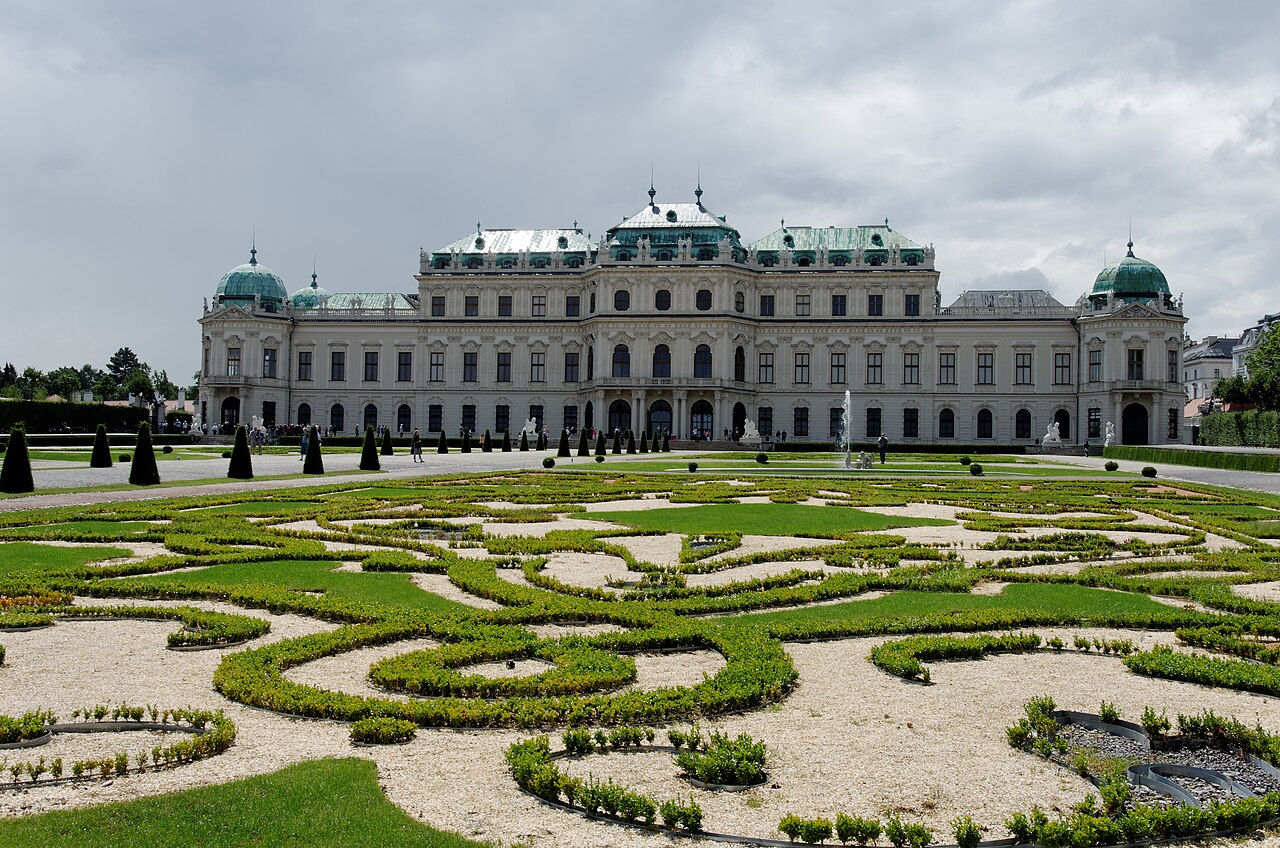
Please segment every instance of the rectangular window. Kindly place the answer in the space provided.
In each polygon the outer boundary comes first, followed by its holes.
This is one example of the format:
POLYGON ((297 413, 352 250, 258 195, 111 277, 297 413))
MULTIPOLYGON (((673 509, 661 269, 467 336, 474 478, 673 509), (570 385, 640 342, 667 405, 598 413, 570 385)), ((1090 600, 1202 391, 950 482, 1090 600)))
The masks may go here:
POLYGON ((758 429, 767 440, 773 437, 773 407, 758 407, 757 411, 758 417, 758 429))
POLYGON ((1138 349, 1128 349, 1127 354, 1127 379, 1132 380, 1144 380, 1144 349, 1138 349))
POLYGON ((398 382, 411 382, 413 379, 413 365, 412 367, 413 355, 411 351, 399 351, 397 355, 397 378, 398 382))
POLYGON ((227 376, 239 376, 241 363, 241 348, 236 347, 232 348, 227 348, 227 376))
POLYGON ((953 352, 941 352, 939 355, 939 370, 938 383, 946 385, 955 385, 957 381, 956 370, 956 354, 953 352))
POLYGON ((312 365, 312 351, 300 351, 298 355, 297 380, 302 381, 311 381, 313 378, 312 365))
POLYGON ((430 361, 429 380, 432 382, 443 382, 445 379, 445 352, 432 352, 430 355, 430 361))
POLYGON ((277 378, 277 372, 278 350, 273 348, 265 348, 263 351, 263 364, 262 377, 272 379, 277 378))
POLYGON ((1071 373, 1071 354, 1066 352, 1054 353, 1054 383, 1058 385, 1066 385, 1070 384, 1072 380, 1071 373))
POLYGON ((1179 422, 1181 415, 1181 410, 1175 406, 1168 409, 1168 426, 1167 435, 1169 440, 1176 441, 1179 437, 1179 422))
POLYGON ((495 407, 495 432, 507 432, 510 428, 510 409, 509 405, 502 404, 495 407))
POLYGON ((531 352, 531 362, 530 381, 536 383, 545 382, 546 362, 546 352, 531 352))
POLYGON ((883 316, 883 294, 868 294, 868 307, 867 312, 868 316, 883 316))
POLYGON ((445 317, 445 306, 446 300, 444 295, 435 295, 431 297, 431 317, 445 317))
POLYGON ((513 299, 511 295, 499 295, 498 300, 498 313, 499 317, 512 317, 512 303, 513 299))
POLYGON ((905 294, 905 315, 909 317, 918 317, 920 314, 920 294, 905 294))
POLYGON ((903 354, 903 385, 918 385, 920 382, 920 354, 915 352, 908 352, 903 354))
POLYGON ((564 359, 564 381, 571 383, 579 382, 579 363, 580 353, 576 351, 566 351, 564 359))
POLYGON ((530 405, 528 417, 534 420, 536 427, 541 428, 544 424, 544 406, 539 404, 537 405, 530 405))
POLYGON ((428 406, 428 431, 437 432, 443 430, 443 424, 442 405, 438 404, 433 404, 428 406))
POLYGON ((1032 374, 1032 355, 1029 353, 1020 353, 1015 353, 1015 385, 1031 385, 1033 381, 1032 374))
POLYGON ((802 407, 796 407, 793 411, 793 424, 792 435, 799 437, 807 437, 809 434, 809 412, 808 408, 802 407))
POLYGON ((832 352, 830 356, 830 382, 834 384, 844 384, 847 382, 846 369, 846 358, 847 354, 843 352, 832 352))
POLYGON ((379 378, 378 372, 379 368, 379 353, 375 351, 364 351, 364 374, 363 378, 365 382, 377 382, 379 378))
POLYGON ((580 295, 567 295, 565 299, 565 313, 567 317, 578 317, 580 314, 580 295))
POLYGON ((831 309, 833 317, 841 317, 847 315, 847 295, 843 294, 836 294, 832 296, 832 304, 831 309))
POLYGON ((775 315, 775 295, 760 295, 760 306, 759 313, 761 317, 770 317, 775 315))
POLYGON ((866 380, 867 384, 879 384, 883 383, 883 354, 879 352, 868 352, 866 355, 866 363, 867 369, 866 380))
POLYGON ((331 351, 331 368, 330 381, 335 382, 345 381, 345 351, 331 351))
POLYGON ((811 310, 811 295, 807 294, 797 294, 795 298, 795 314, 800 317, 805 317, 810 316, 811 310))
POLYGON ((264 427, 273 427, 276 422, 276 403, 273 401, 264 401, 262 405, 262 415, 264 427))
POLYGON ((834 440, 839 440, 843 429, 843 407, 832 407, 829 411, 829 436, 834 440))
POLYGON ((982 385, 994 385, 994 353, 988 352, 979 352, 977 355, 977 384, 982 385))
POLYGON ((464 404, 462 407, 462 426, 466 432, 473 432, 476 428, 476 413, 477 407, 473 404, 464 404))
POLYGON ((1089 350, 1089 369, 1088 376, 1089 382, 1101 382, 1102 378, 1103 350, 1089 350))
POLYGON ((1087 415, 1087 433, 1089 438, 1102 438, 1102 412, 1101 408, 1089 408, 1087 415))
POLYGON ((758 382, 765 384, 770 384, 774 383, 774 354, 771 352, 761 352, 759 355, 759 369, 758 382))
POLYGON ((463 382, 478 382, 478 352, 463 352, 463 382))
POLYGON ((1174 350, 1168 350, 1167 354, 1168 382, 1178 382, 1177 378, 1178 370, 1178 351, 1174 350))
POLYGON ((533 295, 531 303, 531 313, 533 317, 546 317, 547 311, 547 299, 546 295, 533 295))
POLYGON ((867 407, 865 414, 866 438, 877 438, 881 435, 882 429, 882 410, 878 407, 867 407))
POLYGON ((576 430, 578 425, 577 417, 578 413, 578 408, 574 405, 565 405, 563 408, 563 425, 565 429, 571 432, 576 430))
POLYGON ((512 354, 508 351, 498 351, 496 357, 497 364, 496 375, 496 382, 511 382, 511 362, 512 354))
POLYGON ((794 353, 794 383, 799 384, 807 384, 810 382, 809 375, 809 353, 799 353, 794 353))
POLYGON ((904 438, 916 438, 919 434, 919 409, 912 407, 908 407, 903 410, 903 420, 902 433, 904 438))
POLYGON ((464 315, 467 317, 477 317, 479 313, 479 295, 466 295, 464 302, 464 315))

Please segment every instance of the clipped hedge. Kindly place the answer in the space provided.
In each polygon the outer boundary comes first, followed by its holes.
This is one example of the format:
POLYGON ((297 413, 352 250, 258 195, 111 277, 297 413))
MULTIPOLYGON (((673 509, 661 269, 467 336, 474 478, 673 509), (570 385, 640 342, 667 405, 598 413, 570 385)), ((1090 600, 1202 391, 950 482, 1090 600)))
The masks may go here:
POLYGON ((1199 467, 1262 472, 1280 472, 1280 454, 1252 453, 1238 453, 1198 450, 1186 448, 1152 448, 1121 446, 1113 446, 1104 450, 1104 457, 1111 459, 1128 460, 1138 462, 1150 462, 1199 467))
MULTIPOLYGON (((91 435, 99 424, 105 424, 109 430, 116 432, 135 432, 140 424, 148 418, 146 411, 136 407, 108 406, 104 404, 61 401, 36 401, 0 399, 0 428, 7 431, 19 422, 25 423, 28 433, 61 433, 65 428, 91 435)), ((81 436, 78 441, 85 442, 85 437, 81 436)))
POLYGON ((1280 412, 1254 409, 1241 412, 1216 412, 1202 417, 1199 437, 1201 445, 1234 446, 1280 447, 1280 412))

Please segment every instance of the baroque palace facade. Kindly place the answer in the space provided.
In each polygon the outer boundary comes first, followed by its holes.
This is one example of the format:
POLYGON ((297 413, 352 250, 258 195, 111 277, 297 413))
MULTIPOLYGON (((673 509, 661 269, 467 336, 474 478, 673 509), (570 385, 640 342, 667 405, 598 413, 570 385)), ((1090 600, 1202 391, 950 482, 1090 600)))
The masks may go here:
POLYGON ((578 228, 532 230, 483 229, 422 255, 413 293, 330 293, 316 279, 290 296, 282 280, 255 259, 226 273, 200 319, 203 353, 199 410, 204 421, 231 424, 259 415, 266 424, 316 424, 344 434, 362 432, 366 424, 427 434, 519 430, 530 417, 541 427, 669 430, 675 437, 738 434, 750 418, 762 434, 785 434, 788 440, 830 442, 839 436, 846 391, 854 409, 853 441, 875 440, 883 432, 892 442, 1033 444, 1056 421, 1063 442, 1101 441, 1110 422, 1120 443, 1181 442, 1183 313, 1160 270, 1132 253, 1104 269, 1075 305, 1062 305, 1046 291, 968 291, 943 307, 933 247, 915 243, 887 225, 832 227, 783 226, 752 244, 701 202, 660 204, 651 188, 647 205, 594 241, 578 228))

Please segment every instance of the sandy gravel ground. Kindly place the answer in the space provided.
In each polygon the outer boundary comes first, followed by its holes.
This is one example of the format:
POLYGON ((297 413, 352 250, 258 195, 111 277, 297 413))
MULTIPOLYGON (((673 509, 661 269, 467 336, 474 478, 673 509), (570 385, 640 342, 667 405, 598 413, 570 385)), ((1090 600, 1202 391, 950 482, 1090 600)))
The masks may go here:
POLYGON ((476 608, 490 610, 502 609, 502 605, 490 600, 476 596, 464 591, 450 581, 446 575, 421 573, 411 575, 410 579, 416 585, 424 590, 438 595, 452 601, 476 608))

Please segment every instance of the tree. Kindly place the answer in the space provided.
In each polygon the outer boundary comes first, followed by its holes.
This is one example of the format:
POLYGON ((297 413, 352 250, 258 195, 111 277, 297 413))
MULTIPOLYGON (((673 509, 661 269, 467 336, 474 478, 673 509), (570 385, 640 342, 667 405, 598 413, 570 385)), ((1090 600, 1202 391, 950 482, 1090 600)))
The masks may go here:
POLYGON ((312 425, 308 434, 307 443, 307 451, 303 470, 305 474, 324 474, 324 471, 319 432, 316 426, 312 425))
POLYGON ((590 455, 590 446, 588 433, 586 429, 581 429, 577 453, 578 456, 585 457, 590 455))
POLYGON ((1245 403, 1250 401, 1250 384, 1239 374, 1229 377, 1225 377, 1218 380, 1213 389, 1213 396, 1227 403, 1245 403))
POLYGON ((1249 393, 1253 402, 1263 409, 1268 410, 1280 409, 1280 324, 1273 324, 1262 332, 1257 344, 1247 357, 1245 362, 1249 375, 1249 393))
POLYGON ((157 393, 150 375, 144 366, 131 372, 124 381, 123 386, 127 393, 139 398, 148 405, 154 405, 157 400, 157 393))
POLYGON ((171 400, 176 400, 179 393, 179 388, 168 379, 165 369, 158 372, 151 372, 151 377, 156 396, 171 400))
POLYGON ((567 429, 562 429, 557 452, 557 456, 562 457, 569 457, 571 456, 568 432, 567 429))
POLYGON ((154 485, 160 483, 160 478, 151 437, 150 426, 144 422, 139 429, 129 477, 129 483, 135 485, 154 485))
POLYGON ((383 432, 383 437, 381 443, 381 455, 386 456, 390 456, 394 455, 394 451, 391 433, 388 427, 383 432))
POLYGON ((248 438, 248 428, 244 423, 237 426, 227 477, 235 479, 252 479, 253 475, 251 454, 248 438))
POLYGON ((615 455, 621 454, 622 450, 621 434, 621 430, 615 430, 612 447, 612 453, 615 455))
POLYGON ((464 433, 460 449, 462 453, 470 453, 472 445, 471 444, 470 430, 466 430, 464 433))
POLYGON ((662 452, 670 452, 670 432, 664 432, 663 435, 662 448, 662 452))
POLYGON ((482 447, 482 452, 492 452, 492 438, 490 430, 486 429, 482 447))
POLYGON ((81 372, 75 368, 63 366, 48 373, 45 378, 45 385, 50 395, 58 395, 65 400, 74 401, 79 400, 81 389, 81 372))
POLYGON ((437 454, 448 454, 449 452, 447 435, 442 428, 440 435, 437 450, 437 454))
POLYGON ((3 463, 0 467, 0 492, 13 493, 23 493, 35 490, 26 438, 25 430, 20 424, 11 428, 7 449, 4 454, 3 463))
POLYGON ((128 377, 135 371, 145 369, 145 365, 130 348, 122 347, 111 356, 107 364, 107 371, 114 379, 117 385, 124 385, 128 377))
POLYGON ((504 430, 501 452, 512 452, 512 447, 509 430, 504 430))
POLYGON ((627 454, 636 454, 636 442, 634 436, 634 432, 628 428, 627 435, 627 443, 626 450, 627 454))
POLYGON ((4 389, 9 387, 15 385, 18 379, 18 372, 12 362, 7 362, 0 371, 0 389, 4 389))
POLYGON ((109 373, 102 373, 93 384, 92 389, 96 400, 100 402, 117 399, 120 389, 119 385, 109 373))
POLYGON ((527 435, 527 431, 522 430, 519 448, 520 451, 525 452, 529 451, 529 445, 527 435))
POLYGON ((649 452, 647 431, 642 431, 638 449, 639 453, 645 454, 649 452))
POLYGON ((366 425, 363 447, 359 466, 360 470, 371 471, 380 470, 380 462, 377 450, 375 433, 372 425, 366 425))
POLYGON ((606 439, 603 431, 601 429, 598 433, 595 449, 595 455, 600 456, 604 456, 606 453, 606 439))
POLYGON ((111 467, 113 463, 110 448, 109 441, 105 424, 101 423, 98 425, 89 467, 100 468, 111 467))

